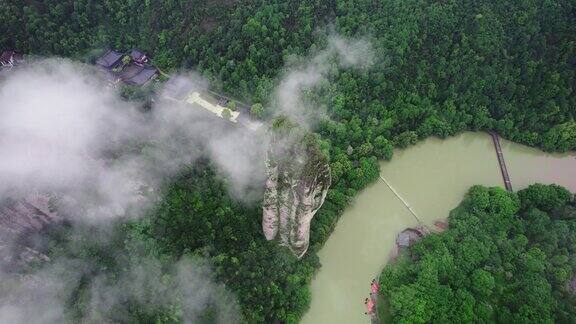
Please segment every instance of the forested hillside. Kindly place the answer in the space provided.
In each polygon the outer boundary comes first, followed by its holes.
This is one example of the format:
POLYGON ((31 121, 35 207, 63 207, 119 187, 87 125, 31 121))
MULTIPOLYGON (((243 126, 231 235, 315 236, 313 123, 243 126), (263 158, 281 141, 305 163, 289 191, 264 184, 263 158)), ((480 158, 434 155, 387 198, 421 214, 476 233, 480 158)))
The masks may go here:
POLYGON ((0 14, 0 46, 16 48, 26 53, 86 57, 91 50, 112 47, 123 49, 138 47, 153 54, 155 64, 166 70, 195 67, 211 79, 215 87, 255 103, 267 103, 276 82, 286 63, 298 57, 314 53, 326 44, 326 34, 337 33, 345 37, 364 37, 372 42, 377 60, 368 71, 340 70, 332 72, 330 89, 319 94, 318 101, 329 106, 331 121, 318 125, 318 131, 330 141, 334 188, 328 200, 335 208, 324 208, 314 225, 312 243, 323 241, 333 224, 334 215, 329 210, 342 210, 348 198, 376 177, 376 159, 391 157, 391 145, 404 147, 430 135, 447 136, 466 129, 499 131, 505 138, 554 151, 575 150, 576 137, 574 85, 576 81, 576 20, 572 1, 449 1, 437 2, 416 0, 402 1, 175 1, 31 1, 26 4, 8 0, 0 14), (354 149, 352 154, 347 154, 349 146, 354 149))
POLYGON ((433 322, 450 323, 476 322, 487 323, 570 323, 576 316, 574 306, 576 299, 569 285, 576 262, 575 252, 576 242, 576 208, 573 195, 564 188, 556 186, 533 185, 515 194, 508 193, 499 188, 473 187, 459 207, 451 212, 449 219, 449 229, 441 234, 430 235, 414 245, 394 264, 385 269, 380 279, 383 291, 390 303, 391 317, 394 322, 425 323, 433 322))
POLYGON ((246 207, 232 200, 211 170, 198 170, 193 180, 180 179, 168 190, 164 201, 140 224, 130 226, 130 234, 154 239, 163 252, 173 257, 188 253, 207 254, 217 264, 217 274, 238 296, 245 319, 256 322, 296 321, 306 309, 309 297, 307 285, 318 264, 315 254, 330 234, 339 216, 358 191, 378 177, 378 159, 391 159, 393 146, 405 147, 429 136, 445 137, 467 129, 496 131, 506 138, 552 151, 576 150, 576 95, 576 3, 568 0, 546 1, 426 1, 422 0, 282 1, 183 0, 145 1, 34 0, 30 1, 4 0, 0 12, 0 48, 13 48, 29 54, 66 56, 88 61, 96 50, 112 47, 124 50, 136 47, 152 54, 154 63, 167 72, 194 68, 209 79, 215 89, 267 107, 264 115, 271 115, 275 107, 270 97, 283 72, 292 64, 313 55, 326 46, 329 35, 366 39, 372 44, 375 60, 369 69, 331 69, 329 86, 308 95, 316 104, 327 106, 330 119, 314 125, 329 150, 332 185, 325 202, 312 222, 309 255, 300 263, 262 240, 259 225, 259 206, 246 207), (215 232, 226 233, 227 239, 216 237, 215 232))
MULTIPOLYGON (((267 323, 280 319, 294 324, 307 308, 310 301, 308 286, 312 276, 320 264, 314 252, 299 260, 287 249, 265 240, 261 227, 261 206, 246 207, 230 197, 221 178, 217 176, 207 162, 198 162, 195 168, 185 172, 166 189, 163 200, 142 219, 116 222, 110 235, 109 229, 90 226, 55 228, 46 253, 53 259, 83 260, 81 269, 72 266, 58 269, 60 277, 65 280, 66 288, 59 297, 66 301, 66 317, 74 323, 96 319, 129 323, 181 323, 187 305, 180 304, 187 297, 173 288, 176 278, 172 266, 183 261, 208 260, 210 264, 209 278, 223 282, 232 292, 243 310, 241 316, 246 323, 267 323), (112 287, 128 289, 121 301, 107 308, 95 305, 93 285, 97 285, 103 281, 112 287), (147 279, 133 273, 140 269, 152 270, 147 279), (161 276, 161 283, 145 281, 159 279, 154 277, 158 272, 161 276)), ((203 311, 197 320, 203 323, 213 323, 233 306, 233 301, 219 297, 200 307, 203 311)), ((118 294, 111 292, 109 298, 118 294)))
MULTIPOLYGON (((303 55, 322 46, 324 39, 317 31, 331 30, 345 37, 370 37, 380 61, 365 76, 343 71, 334 77, 335 85, 330 100, 335 120, 353 128, 353 116, 367 122, 391 119, 389 129, 393 135, 405 134, 397 140, 403 143, 412 139, 411 131, 420 138, 431 134, 445 135, 467 128, 479 129, 492 128, 515 140, 558 150, 570 149, 567 136, 573 136, 574 77, 576 29, 573 3, 569 1, 511 1, 506 3, 490 1, 289 1, 107 1, 30 1, 25 5, 18 1, 7 0, 2 6, 0 46, 15 48, 26 53, 82 56, 91 49, 107 47, 127 48, 138 47, 153 53, 155 62, 164 69, 197 67, 227 91, 255 101, 266 101, 277 75, 291 55, 303 55), (546 132, 555 125, 563 125, 541 138, 537 134, 546 132)), ((381 129, 374 128, 371 136, 385 135, 381 129)))

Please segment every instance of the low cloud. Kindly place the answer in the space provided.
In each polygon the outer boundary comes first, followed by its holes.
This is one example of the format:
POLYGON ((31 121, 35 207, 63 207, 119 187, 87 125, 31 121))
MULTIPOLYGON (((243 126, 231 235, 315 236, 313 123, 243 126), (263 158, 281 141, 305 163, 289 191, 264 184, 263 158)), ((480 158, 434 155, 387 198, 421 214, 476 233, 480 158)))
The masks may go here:
MULTIPOLYGON (((150 112, 144 113, 137 104, 122 100, 116 91, 107 87, 93 67, 62 59, 46 59, 19 69, 0 82, 0 203, 5 197, 21 198, 32 192, 50 192, 59 196, 67 215, 73 215, 72 224, 89 223, 104 227, 117 217, 138 216, 158 198, 158 190, 165 182, 201 157, 209 157, 225 180, 231 194, 239 200, 253 202, 261 199, 265 175, 265 153, 270 140, 264 126, 257 132, 215 117, 210 113, 158 95, 150 112)), ((134 301, 151 309, 182 303, 181 315, 188 322, 195 323, 206 308, 217 309, 218 322, 233 323, 238 321, 239 311, 232 295, 221 285, 215 283, 209 266, 201 260, 182 260, 168 270, 170 278, 165 278, 160 264, 152 259, 128 264, 125 273, 117 282, 96 275, 88 290, 86 322, 123 321, 123 314, 117 307, 127 301, 134 301), (103 318, 101 314, 116 314, 117 318, 103 318)), ((71 298, 70 283, 78 283, 83 275, 93 277, 93 265, 84 260, 64 258, 48 262, 31 276, 23 277, 14 273, 0 273, 0 323, 31 323, 64 322, 67 299, 71 298)), ((366 68, 372 62, 372 50, 367 40, 352 41, 333 36, 328 39, 328 45, 301 64, 291 67, 282 75, 272 101, 278 112, 310 128, 318 118, 325 117, 325 110, 304 99, 304 93, 325 82, 334 68, 366 68)), ((174 78, 175 88, 201 91, 207 89, 207 82, 194 73, 174 78)), ((98 239, 104 246, 109 234, 104 234, 98 239)))
POLYGON ((119 278, 110 282, 110 278, 104 277, 95 277, 89 290, 90 302, 85 320, 92 322, 106 322, 111 319, 115 322, 126 322, 122 306, 128 301, 135 303, 148 311, 152 311, 164 309, 177 314, 181 312, 184 323, 196 323, 210 308, 217 316, 217 323, 235 323, 239 321, 239 311, 237 303, 230 293, 221 284, 217 284, 213 281, 211 268, 207 265, 196 261, 184 260, 176 263, 166 275, 159 262, 155 260, 140 260, 119 278), (181 305, 178 311, 169 308, 177 305, 181 305))
MULTIPOLYGON (((243 199, 243 189, 262 179, 256 176, 258 164, 253 163, 264 143, 261 134, 243 129, 239 126, 233 127, 201 110, 184 104, 158 98, 152 113, 143 114, 136 105, 119 99, 119 95, 91 75, 96 72, 89 67, 65 60, 46 60, 16 72, 0 85, 0 157, 0 182, 4 184, 0 190, 0 197, 31 190, 60 193, 82 209, 82 213, 72 213, 95 221, 124 215, 127 209, 145 207, 147 202, 141 190, 159 187, 161 183, 203 155, 209 155, 229 179, 229 183, 238 198, 243 199)), ((187 83, 190 89, 204 89, 206 83, 196 76, 176 78, 179 83, 187 83)), ((262 162, 262 154, 257 158, 262 162)))
POLYGON ((95 266, 83 260, 73 259, 58 259, 36 272, 33 276, 25 277, 11 273, 0 274, 2 293, 0 297, 0 323, 67 323, 73 315, 82 322, 94 323, 113 322, 129 322, 133 315, 126 312, 129 304, 149 313, 164 312, 172 316, 181 317, 184 323, 195 323, 211 311, 217 323, 238 323, 240 311, 234 296, 228 292, 222 284, 217 284, 214 280, 210 266, 199 260, 181 260, 166 271, 158 261, 149 259, 123 265, 124 271, 117 277, 111 274, 93 274, 95 266), (73 299, 79 299, 87 306, 83 314, 74 314, 66 310, 65 305, 73 299), (79 285, 83 276, 94 276, 87 287, 80 296, 71 288, 79 285))
POLYGON ((317 120, 327 117, 326 108, 307 102, 303 97, 304 93, 328 81, 328 77, 332 69, 350 68, 365 69, 371 66, 374 60, 373 50, 369 41, 363 39, 355 40, 345 39, 333 34, 328 39, 326 48, 316 53, 311 57, 289 68, 282 78, 276 90, 274 100, 279 108, 277 113, 285 115, 305 126, 311 127, 317 120))
MULTIPOLYGON (((83 211, 74 214, 97 221, 123 215, 129 210, 145 208, 151 195, 142 195, 143 191, 157 188, 166 180, 202 156, 209 156, 227 180, 231 193, 240 200, 255 201, 265 177, 264 167, 265 151, 269 140, 263 128, 255 132, 240 126, 230 127, 230 124, 200 109, 170 100, 157 98, 151 113, 142 113, 135 104, 121 100, 115 91, 105 86, 93 68, 66 60, 51 59, 35 63, 14 73, 0 84, 0 157, 0 197, 33 191, 58 192, 83 211)), ((323 107, 317 107, 303 99, 303 93, 326 81, 331 68, 364 68, 370 65, 373 56, 370 44, 364 40, 351 41, 331 35, 326 47, 301 64, 289 69, 280 80, 273 101, 278 107, 278 114, 286 115, 304 125, 310 125, 325 113, 323 107)), ((207 87, 206 81, 193 73, 173 79, 177 88, 203 90, 207 87)))
MULTIPOLYGON (((234 148, 233 140, 238 138, 244 146, 254 146, 256 136, 238 127, 233 127, 196 108, 158 97, 151 113, 145 113, 134 103, 126 102, 95 75, 100 72, 88 66, 61 59, 48 59, 17 70, 0 83, 0 169, 0 199, 26 197, 31 192, 46 192, 60 197, 60 204, 72 225, 73 232, 87 223, 103 229, 97 233, 91 232, 90 236, 100 248, 117 248, 106 244, 113 234, 106 229, 117 217, 138 216, 156 199, 162 184, 201 157, 210 156, 226 178, 238 198, 244 198, 244 191, 255 179, 247 174, 254 173, 256 165, 244 157, 245 152, 234 148), (231 150, 216 149, 220 142, 227 143, 231 150)), ((179 262, 166 271, 155 259, 124 263, 121 278, 110 278, 108 272, 95 272, 96 265, 81 258, 59 258, 45 263, 30 275, 22 276, 16 273, 0 272, 0 323, 44 323, 65 322, 67 304, 71 298, 85 298, 87 311, 82 321, 91 322, 126 321, 122 306, 129 302, 136 303, 151 311, 165 307, 181 306, 175 312, 187 322, 193 323, 207 309, 214 309, 219 322, 236 323, 240 313, 232 295, 214 281, 209 266, 201 260, 179 262), (70 287, 78 286, 83 275, 90 278, 89 296, 73 296, 70 287)), ((206 85, 199 77, 182 78, 193 89, 202 89, 206 85)), ((14 246, 3 234, 6 229, 0 221, 0 250, 14 246)))

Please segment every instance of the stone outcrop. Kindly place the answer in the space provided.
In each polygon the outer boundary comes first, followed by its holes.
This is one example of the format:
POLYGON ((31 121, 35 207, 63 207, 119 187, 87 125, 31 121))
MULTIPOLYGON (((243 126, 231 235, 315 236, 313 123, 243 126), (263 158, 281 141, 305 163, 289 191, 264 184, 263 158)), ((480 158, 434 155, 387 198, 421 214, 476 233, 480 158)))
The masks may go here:
POLYGON ((4 267, 16 267, 21 266, 33 261, 45 261, 49 258, 40 252, 35 250, 26 244, 26 238, 45 229, 48 225, 61 220, 59 216, 50 210, 49 205, 49 196, 41 194, 31 194, 25 198, 16 200, 8 198, 0 204, 0 264, 4 267))
POLYGON ((309 243, 310 224, 313 217, 324 202, 331 180, 330 170, 327 157, 320 151, 318 139, 310 134, 297 133, 284 130, 275 130, 268 152, 267 161, 267 177, 263 207, 263 215, 262 224, 265 237, 269 240, 278 240, 281 244, 286 246, 298 257, 302 257, 307 250, 309 243))
POLYGON ((421 239, 426 233, 425 231, 419 228, 407 228, 398 234, 396 239, 396 243, 399 249, 400 248, 407 248, 411 246, 421 239))
POLYGON ((395 262, 399 255, 403 252, 407 250, 413 245, 417 242, 421 240, 424 236, 435 233, 440 233, 448 229, 448 224, 443 221, 436 221, 433 227, 425 226, 421 224, 413 228, 407 228, 402 231, 397 235, 394 247, 390 253, 389 260, 391 262, 395 262))

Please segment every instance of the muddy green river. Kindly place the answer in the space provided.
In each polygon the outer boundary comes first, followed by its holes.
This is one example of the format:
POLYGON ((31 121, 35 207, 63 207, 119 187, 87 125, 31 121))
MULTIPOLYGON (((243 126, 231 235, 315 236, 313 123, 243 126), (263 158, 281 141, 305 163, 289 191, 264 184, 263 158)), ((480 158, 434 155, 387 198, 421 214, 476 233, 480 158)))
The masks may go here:
MULTIPOLYGON (((370 319, 365 313, 364 300, 369 294, 371 280, 375 278, 387 261, 389 254, 394 246, 397 233, 407 227, 417 225, 416 220, 383 181, 378 181, 359 194, 354 203, 343 215, 332 234, 319 254, 322 267, 311 284, 312 298, 310 309, 305 315, 301 323, 369 323, 370 319)), ((392 161, 381 163, 381 174, 410 205, 423 221, 430 224, 442 219, 461 201, 468 188, 475 184, 504 187, 493 143, 488 134, 468 132, 445 140, 430 138, 408 149, 395 151, 392 161)), ((574 154, 557 155, 547 153, 501 139, 502 149, 514 190, 521 189, 535 182, 560 184, 576 192, 576 158, 574 154)))

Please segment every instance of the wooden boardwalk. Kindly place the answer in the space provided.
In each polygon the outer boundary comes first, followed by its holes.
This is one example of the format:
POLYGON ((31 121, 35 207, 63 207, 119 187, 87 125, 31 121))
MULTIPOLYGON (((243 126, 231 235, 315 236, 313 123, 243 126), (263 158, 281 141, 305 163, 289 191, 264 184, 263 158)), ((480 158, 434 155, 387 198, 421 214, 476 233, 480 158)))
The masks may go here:
POLYGON ((503 154, 500 143, 499 136, 497 133, 490 132, 494 145, 497 155, 498 160, 500 167, 501 173, 504 181, 505 187, 507 191, 512 192, 513 190, 510 179, 505 162, 503 154))
MULTIPOLYGON (((497 155, 498 160, 500 167, 501 173, 504 181, 505 187, 507 191, 511 192, 513 191, 510 179, 505 162, 498 134, 496 133, 490 132, 494 145, 497 155)), ((380 174, 380 179, 384 182, 393 193, 404 205, 409 211, 416 220, 425 227, 428 228, 422 220, 418 216, 408 203, 399 194, 384 177, 380 174)), ((370 297, 374 301, 375 307, 375 312, 370 316, 372 324, 380 323, 379 315, 378 311, 377 294, 371 294, 370 297)), ((376 278, 377 282, 379 282, 381 273, 383 269, 386 264, 380 269, 376 278)))

